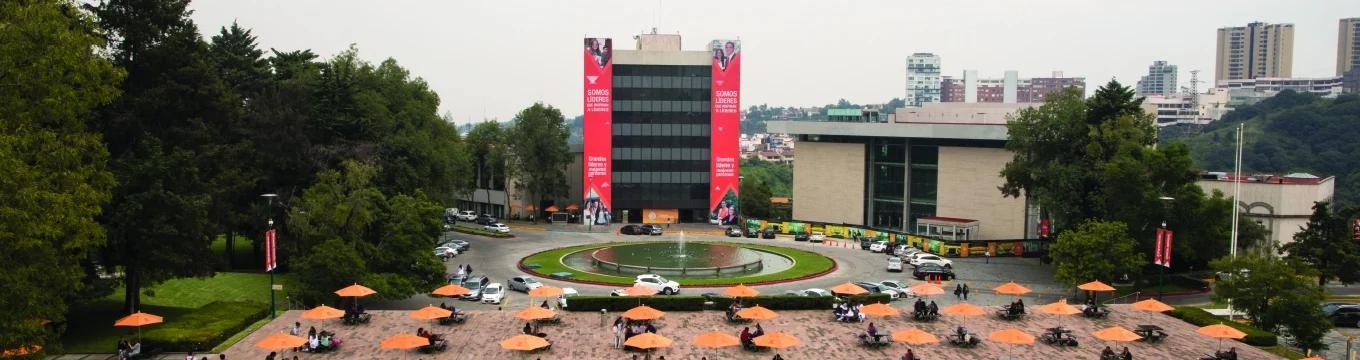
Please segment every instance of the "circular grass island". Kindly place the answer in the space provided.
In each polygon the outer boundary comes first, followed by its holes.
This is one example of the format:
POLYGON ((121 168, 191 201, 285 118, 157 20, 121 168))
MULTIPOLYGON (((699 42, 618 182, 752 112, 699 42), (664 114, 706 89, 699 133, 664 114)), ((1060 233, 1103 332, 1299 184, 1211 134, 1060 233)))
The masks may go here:
POLYGON ((699 241, 684 242, 666 241, 642 241, 638 242, 613 242, 579 245, 546 250, 521 259, 518 265, 521 270, 542 277, 580 283, 629 286, 637 274, 658 274, 678 282, 683 286, 712 287, 740 284, 770 284, 812 278, 828 273, 836 269, 835 260, 813 252, 771 245, 725 242, 699 241))

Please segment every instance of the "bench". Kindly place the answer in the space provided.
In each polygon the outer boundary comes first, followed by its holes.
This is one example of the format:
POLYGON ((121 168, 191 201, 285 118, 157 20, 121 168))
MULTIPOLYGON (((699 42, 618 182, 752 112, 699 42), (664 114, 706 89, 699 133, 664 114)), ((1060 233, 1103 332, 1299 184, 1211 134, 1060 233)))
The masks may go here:
POLYGON ((574 274, 570 272, 557 272, 549 274, 549 278, 566 279, 574 278, 574 274))

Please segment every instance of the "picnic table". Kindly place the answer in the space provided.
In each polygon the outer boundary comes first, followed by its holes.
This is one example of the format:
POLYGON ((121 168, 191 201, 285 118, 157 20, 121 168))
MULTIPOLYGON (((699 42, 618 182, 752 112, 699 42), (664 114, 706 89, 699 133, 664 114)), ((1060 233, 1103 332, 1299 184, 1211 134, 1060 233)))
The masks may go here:
POLYGON ((882 331, 874 333, 861 333, 857 335, 861 345, 874 347, 881 346, 886 346, 891 343, 889 339, 890 335, 889 333, 882 331))
POLYGON ((1057 346, 1078 346, 1078 341, 1071 334, 1072 330, 1062 327, 1056 327, 1052 328, 1048 328, 1045 333, 1041 335, 1040 339, 1045 342, 1057 346))
POLYGON ((933 313, 929 311, 915 311, 912 315, 912 319, 919 321, 925 321, 927 322, 937 320, 939 316, 938 313, 933 313))
POLYGON ((956 333, 949 335, 948 338, 951 345, 962 347, 973 347, 980 343, 980 337, 973 333, 968 332, 963 335, 956 333))
POLYGON ((1154 342, 1158 342, 1168 337, 1168 334, 1160 327, 1156 325, 1138 325, 1136 329, 1133 332, 1143 337, 1142 341, 1151 343, 1154 342))
POLYGON ((1023 312, 1012 312, 1010 305, 1003 305, 998 308, 996 312, 999 318, 1010 321, 1017 320, 1021 318, 1025 315, 1023 312))
POLYGON ((1095 305, 1082 305, 1081 309, 1083 317, 1096 318, 1103 318, 1107 316, 1110 312, 1109 308, 1095 305))

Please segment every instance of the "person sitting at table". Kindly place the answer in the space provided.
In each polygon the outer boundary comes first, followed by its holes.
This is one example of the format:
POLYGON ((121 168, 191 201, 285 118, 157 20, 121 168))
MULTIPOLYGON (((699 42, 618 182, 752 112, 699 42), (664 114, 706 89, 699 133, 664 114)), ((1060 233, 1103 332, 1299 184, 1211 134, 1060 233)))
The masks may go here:
POLYGON ((139 340, 131 342, 127 351, 125 355, 126 358, 135 358, 140 356, 142 349, 142 345, 139 340))
POLYGON ((1022 314, 1021 315, 1025 314, 1025 306, 1022 299, 1017 299, 1015 308, 1018 308, 1018 314, 1022 314))
POLYGON ((743 347, 749 347, 754 344, 752 342, 753 337, 750 330, 750 327, 744 327, 742 331, 739 334, 739 339, 743 347))
POLYGON ((877 334, 877 329, 874 323, 870 322, 867 327, 866 330, 866 334, 872 336, 877 334))
POLYGON ((309 334, 306 346, 308 346, 303 350, 307 352, 314 351, 319 347, 319 337, 314 333, 309 334))
POLYGON ((919 314, 925 314, 927 307, 925 301, 920 298, 918 298, 915 303, 914 306, 915 312, 919 314))
POLYGON ((645 327, 644 331, 649 333, 653 333, 653 334, 657 332, 657 328, 652 323, 648 323, 645 327))
POLYGON ((901 360, 920 360, 914 353, 911 348, 909 348, 906 353, 901 358, 901 360))
POLYGON ((1221 354, 1220 356, 1222 359, 1231 360, 1237 360, 1237 354, 1236 349, 1235 347, 1231 347, 1228 351, 1221 354))
POLYGON ((526 323, 522 329, 523 334, 534 334, 533 328, 531 324, 531 323, 526 322, 526 323))
POLYGON ((938 316, 939 314, 939 308, 936 303, 932 300, 929 304, 927 308, 928 310, 928 314, 931 316, 938 316))
POLYGON ((1119 357, 1122 360, 1131 360, 1134 358, 1133 357, 1130 351, 1126 345, 1119 357))
POLYGON ((760 324, 756 324, 755 329, 751 334, 752 338, 759 337, 765 334, 763 328, 760 324))
POLYGON ((332 348, 332 340, 333 334, 323 332, 318 338, 318 349, 324 351, 328 350, 332 348))
POLYGON ((735 315, 739 308, 739 306, 736 302, 732 302, 727 308, 725 312, 725 316, 728 321, 735 321, 736 319, 735 315))

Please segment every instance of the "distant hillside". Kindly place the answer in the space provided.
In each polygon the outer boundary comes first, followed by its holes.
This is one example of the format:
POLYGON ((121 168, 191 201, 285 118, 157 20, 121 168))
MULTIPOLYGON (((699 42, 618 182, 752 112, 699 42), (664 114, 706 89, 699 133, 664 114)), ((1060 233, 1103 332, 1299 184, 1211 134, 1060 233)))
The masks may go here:
POLYGON ((1220 120, 1206 126, 1196 133, 1174 130, 1164 132, 1163 142, 1183 142, 1187 144, 1198 167, 1211 171, 1231 171, 1234 165, 1235 129, 1240 122, 1245 124, 1245 139, 1242 164, 1244 172, 1277 173, 1308 172, 1316 175, 1336 177, 1336 202, 1342 205, 1360 205, 1360 96, 1350 95, 1332 99, 1323 99, 1313 95, 1285 91, 1276 96, 1251 106, 1241 107, 1227 114, 1220 120))

